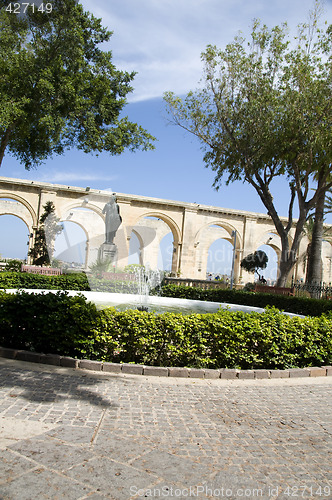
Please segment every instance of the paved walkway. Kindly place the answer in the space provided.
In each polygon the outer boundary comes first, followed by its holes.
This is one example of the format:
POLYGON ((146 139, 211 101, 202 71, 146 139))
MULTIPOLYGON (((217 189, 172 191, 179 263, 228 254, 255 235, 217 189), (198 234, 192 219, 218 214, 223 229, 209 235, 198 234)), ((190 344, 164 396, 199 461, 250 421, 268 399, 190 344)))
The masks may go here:
POLYGON ((84 500, 151 498, 210 498, 287 500, 304 498, 324 500, 332 500, 332 377, 307 378, 280 380, 202 380, 106 374, 0 359, 0 500, 84 500))

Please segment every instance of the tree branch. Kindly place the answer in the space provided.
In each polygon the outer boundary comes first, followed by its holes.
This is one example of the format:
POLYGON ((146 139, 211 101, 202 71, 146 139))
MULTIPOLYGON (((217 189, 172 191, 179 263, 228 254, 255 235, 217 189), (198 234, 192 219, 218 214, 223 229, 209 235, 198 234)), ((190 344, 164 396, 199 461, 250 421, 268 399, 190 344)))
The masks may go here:
POLYGON ((293 207, 296 194, 296 192, 294 184, 292 184, 290 185, 291 193, 291 199, 289 204, 288 219, 288 223, 285 230, 287 234, 289 232, 292 226, 293 222, 293 207))

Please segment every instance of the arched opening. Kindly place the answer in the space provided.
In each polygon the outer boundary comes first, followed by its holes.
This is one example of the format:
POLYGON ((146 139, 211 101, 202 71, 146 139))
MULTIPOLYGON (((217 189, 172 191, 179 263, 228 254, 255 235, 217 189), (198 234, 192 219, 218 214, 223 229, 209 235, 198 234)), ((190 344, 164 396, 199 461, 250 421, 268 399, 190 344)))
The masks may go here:
POLYGON ((64 267, 75 268, 80 269, 86 265, 87 251, 87 239, 86 234, 82 227, 75 222, 69 221, 68 220, 61 222, 63 229, 61 233, 56 237, 55 241, 53 258, 60 262, 58 264, 64 267))
POLYGON ((324 239, 322 243, 322 280, 326 283, 331 284, 332 282, 332 245, 330 240, 326 240, 324 239))
POLYGON ((143 245, 143 244, 135 230, 133 230, 131 236, 129 246, 128 265, 141 265, 143 264, 142 257, 142 253, 141 249, 143 245))
MULTIPOLYGON (((200 229, 196 236, 195 242, 196 254, 195 260, 198 273, 197 276, 201 279, 213 279, 217 277, 227 282, 230 281, 232 270, 234 247, 233 228, 227 224, 221 222, 217 224, 211 224, 200 229)), ((238 278, 238 251, 235 252, 234 279, 236 283, 238 278)), ((235 249, 239 249, 240 242, 238 236, 235 249)))
POLYGON ((172 265, 174 250, 174 239, 171 231, 163 237, 160 243, 158 257, 158 269, 162 270, 168 273, 172 272, 172 265))
POLYGON ((5 214, 6 215, 0 215, 0 254, 2 259, 18 259, 25 260, 27 259, 29 239, 29 229, 26 223, 20 218, 18 216, 5 214))
MULTIPOLYGON (((99 211, 92 205, 82 207, 75 204, 71 204, 63 209, 60 216, 61 220, 77 224, 79 226, 84 229, 84 238, 81 232, 82 237, 81 242, 76 242, 81 244, 80 252, 82 256, 83 251, 84 241, 86 241, 86 248, 84 264, 84 268, 87 270, 98 261, 99 251, 102 244, 105 240, 105 226, 101 211, 99 211)), ((79 256, 79 260, 83 259, 79 256)))
POLYGON ((228 240, 221 238, 214 241, 210 246, 208 251, 207 264, 207 275, 212 274, 213 277, 219 276, 220 278, 224 278, 225 280, 230 279, 231 275, 232 266, 233 250, 233 246, 228 240))
MULTIPOLYGON (((262 275, 270 286, 275 285, 277 279, 278 269, 278 255, 275 249, 271 245, 267 244, 263 244, 257 249, 265 252, 268 258, 267 268, 257 271, 262 275)), ((255 280, 257 280, 257 274, 255 274, 255 280)))
POLYGON ((139 264, 148 266, 152 269, 156 269, 168 271, 172 271, 172 263, 174 266, 174 239, 173 234, 168 224, 163 220, 156 216, 145 216, 139 220, 133 228, 130 236, 128 264, 139 264))

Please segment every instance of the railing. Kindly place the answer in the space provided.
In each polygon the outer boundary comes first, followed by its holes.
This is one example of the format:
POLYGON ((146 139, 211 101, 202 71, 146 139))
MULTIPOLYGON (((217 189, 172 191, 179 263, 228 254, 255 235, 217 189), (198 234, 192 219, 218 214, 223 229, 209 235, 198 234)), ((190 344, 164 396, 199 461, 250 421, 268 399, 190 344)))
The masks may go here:
POLYGON ((293 282, 293 286, 295 290, 295 296, 306 296, 316 298, 323 298, 331 300, 332 298, 332 287, 331 283, 327 284, 324 282, 317 284, 308 284, 300 282, 293 282))
POLYGON ((164 279, 164 284, 173 284, 179 286, 185 286, 206 289, 225 289, 229 287, 229 283, 223 282, 217 280, 213 281, 207 280, 192 279, 180 278, 172 278, 168 277, 164 279))
POLYGON ((36 274, 49 275, 58 275, 62 274, 62 270, 59 268, 53 268, 38 266, 26 265, 22 265, 21 267, 21 271, 24 272, 36 274))
POLYGON ((255 286, 254 291, 257 292, 274 294, 281 295, 293 296, 294 294, 294 286, 290 287, 284 287, 270 286, 258 284, 255 284, 255 286))

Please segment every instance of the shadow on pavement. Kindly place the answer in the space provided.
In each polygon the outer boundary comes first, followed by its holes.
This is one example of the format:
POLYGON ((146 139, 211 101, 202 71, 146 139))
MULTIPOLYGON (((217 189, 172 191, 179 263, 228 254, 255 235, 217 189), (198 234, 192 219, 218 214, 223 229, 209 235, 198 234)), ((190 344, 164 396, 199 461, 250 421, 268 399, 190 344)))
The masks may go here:
POLYGON ((106 397, 98 393, 98 385, 105 381, 105 378, 92 377, 83 375, 79 376, 71 375, 49 371, 36 371, 25 368, 0 365, 0 388, 13 388, 13 392, 9 396, 13 398, 18 397, 23 397, 31 402, 44 403, 51 403, 71 400, 78 400, 87 402, 94 405, 106 408, 118 407, 118 405, 106 397))

